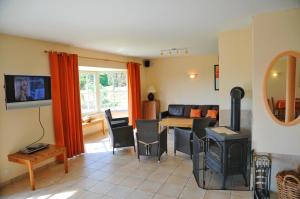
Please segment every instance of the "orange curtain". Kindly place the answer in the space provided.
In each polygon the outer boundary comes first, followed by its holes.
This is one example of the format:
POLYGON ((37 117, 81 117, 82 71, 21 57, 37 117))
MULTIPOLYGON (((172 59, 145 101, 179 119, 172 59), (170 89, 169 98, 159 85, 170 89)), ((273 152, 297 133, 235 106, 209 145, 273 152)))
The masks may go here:
MULTIPOLYGON (((70 54, 53 52, 49 52, 49 56, 51 75, 52 97, 53 119, 54 123, 55 139, 57 145, 66 147, 67 155, 69 158, 79 154, 84 153, 84 149, 82 129, 81 122, 81 113, 80 102, 79 85, 78 56, 74 54, 70 54)), ((59 161, 63 157, 58 157, 59 161)))
POLYGON ((128 75, 128 88, 129 108, 128 106, 129 114, 129 122, 133 125, 134 129, 136 125, 136 120, 141 118, 141 94, 140 75, 140 64, 132 62, 128 62, 130 63, 127 63, 128 75))

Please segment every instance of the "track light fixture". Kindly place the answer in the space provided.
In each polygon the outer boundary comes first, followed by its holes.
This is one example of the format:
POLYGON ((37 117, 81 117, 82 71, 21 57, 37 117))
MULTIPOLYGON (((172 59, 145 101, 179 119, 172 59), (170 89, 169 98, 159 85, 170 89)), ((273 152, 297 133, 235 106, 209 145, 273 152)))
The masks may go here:
POLYGON ((161 56, 168 55, 174 55, 187 54, 189 53, 188 48, 172 48, 168 49, 165 49, 161 50, 160 54, 161 56))

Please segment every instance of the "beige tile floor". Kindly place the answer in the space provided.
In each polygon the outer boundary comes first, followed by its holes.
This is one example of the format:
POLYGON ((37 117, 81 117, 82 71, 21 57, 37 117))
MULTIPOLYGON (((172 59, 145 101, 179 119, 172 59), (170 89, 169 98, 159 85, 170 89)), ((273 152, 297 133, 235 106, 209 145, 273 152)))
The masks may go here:
POLYGON ((37 191, 31 191, 28 182, 28 178, 21 179, 4 187, 0 190, 0 198, 29 199, 70 199, 79 198, 90 199, 95 198, 110 199, 115 198, 146 199, 150 198, 159 199, 237 199, 248 199, 253 198, 251 192, 237 191, 209 191, 198 188, 192 174, 192 162, 187 155, 178 153, 175 157, 173 153, 173 143, 172 134, 168 134, 168 155, 164 155, 159 165, 154 158, 143 157, 139 162, 132 149, 124 149, 118 150, 113 156, 108 138, 98 137, 98 135, 90 136, 86 139, 86 152, 85 154, 69 160, 70 166, 70 173, 64 174, 63 169, 63 165, 59 164, 50 166, 46 168, 36 171, 36 181, 37 191))

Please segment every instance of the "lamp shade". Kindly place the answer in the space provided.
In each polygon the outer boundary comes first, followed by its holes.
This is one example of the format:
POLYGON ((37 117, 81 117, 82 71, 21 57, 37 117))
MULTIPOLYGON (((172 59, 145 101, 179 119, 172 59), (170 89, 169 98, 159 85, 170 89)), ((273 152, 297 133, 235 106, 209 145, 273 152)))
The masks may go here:
POLYGON ((148 93, 155 93, 156 91, 154 87, 155 86, 149 86, 148 91, 148 93))

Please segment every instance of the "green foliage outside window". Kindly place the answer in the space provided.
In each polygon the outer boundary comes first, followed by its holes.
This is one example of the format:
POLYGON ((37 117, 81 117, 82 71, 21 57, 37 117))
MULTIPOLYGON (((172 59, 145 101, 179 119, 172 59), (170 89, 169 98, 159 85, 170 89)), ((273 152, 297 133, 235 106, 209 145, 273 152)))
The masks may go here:
POLYGON ((106 74, 100 74, 99 77, 99 81, 101 85, 101 86, 106 87, 106 86, 110 86, 112 84, 109 84, 108 75, 106 74))
POLYGON ((125 71, 116 72, 101 72, 99 76, 100 88, 100 100, 101 110, 104 110, 109 108, 113 110, 127 110, 128 108, 127 83, 127 75, 125 71))
POLYGON ((79 76, 80 82, 80 89, 81 107, 83 113, 96 112, 103 111, 108 108, 112 110, 119 111, 128 110, 128 98, 127 75, 127 71, 104 71, 102 72, 81 72, 79 76))

